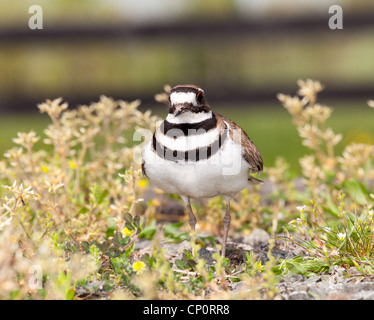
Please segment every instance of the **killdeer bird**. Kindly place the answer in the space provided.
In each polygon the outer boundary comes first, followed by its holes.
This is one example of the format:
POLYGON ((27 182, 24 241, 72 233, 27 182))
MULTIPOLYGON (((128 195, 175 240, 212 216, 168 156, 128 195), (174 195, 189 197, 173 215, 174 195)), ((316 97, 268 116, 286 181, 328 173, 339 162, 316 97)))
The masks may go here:
POLYGON ((183 200, 187 208, 191 229, 195 232, 196 219, 191 207, 190 198, 208 198, 218 196, 223 196, 226 202, 226 211, 223 219, 224 229, 222 255, 225 256, 226 246, 230 223, 230 199, 241 190, 252 184, 261 182, 250 174, 259 173, 263 170, 263 162, 260 152, 241 127, 230 120, 212 111, 206 101, 204 91, 196 85, 177 85, 170 90, 169 98, 170 102, 169 112, 166 118, 154 133, 152 138, 143 150, 143 162, 142 166, 143 174, 157 187, 168 193, 179 195, 183 200))

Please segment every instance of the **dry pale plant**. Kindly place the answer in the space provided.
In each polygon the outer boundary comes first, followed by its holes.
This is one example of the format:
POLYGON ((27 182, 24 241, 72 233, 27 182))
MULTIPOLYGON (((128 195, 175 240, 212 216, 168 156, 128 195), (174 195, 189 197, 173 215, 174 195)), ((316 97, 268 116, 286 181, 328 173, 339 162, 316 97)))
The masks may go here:
MULTIPOLYGON (((62 99, 49 100, 39 105, 40 112, 48 114, 52 123, 45 129, 45 138, 41 139, 33 132, 21 133, 12 141, 17 145, 5 153, 4 158, 0 163, 1 173, 0 238, 0 250, 2 257, 0 264, 0 298, 6 298, 13 295, 24 297, 30 288, 23 283, 34 274, 29 272, 32 266, 38 266, 42 271, 42 275, 52 277, 69 268, 64 261, 64 253, 60 250, 66 241, 77 242, 95 238, 98 242, 106 237, 105 233, 110 223, 114 224, 114 228, 120 231, 124 229, 123 212, 135 214, 144 190, 140 166, 133 158, 135 146, 132 140, 133 131, 144 129, 153 130, 158 119, 149 112, 138 111, 139 101, 130 102, 118 101, 102 96, 99 102, 69 110, 67 103, 62 103, 62 99), (35 148, 38 143, 42 143, 44 147, 35 148)), ((54 288, 48 292, 48 297, 65 298, 69 291, 65 288, 54 288)), ((72 271, 71 277, 76 279, 77 273, 72 271)), ((67 278, 68 288, 72 283, 67 278)), ((93 269, 87 268, 88 275, 93 269)))
MULTIPOLYGON (((342 135, 334 132, 331 128, 327 126, 326 122, 332 113, 332 109, 328 106, 322 105, 317 102, 317 94, 325 88, 320 82, 309 79, 305 81, 299 80, 298 82, 299 88, 297 96, 278 94, 278 98, 286 109, 292 115, 292 121, 296 126, 299 134, 302 139, 303 145, 310 149, 312 153, 301 158, 300 163, 305 182, 311 189, 313 199, 317 201, 324 198, 325 195, 331 193, 334 185, 340 185, 344 182, 352 178, 357 178, 369 187, 368 183, 374 179, 374 169, 371 165, 374 155, 374 146, 361 143, 352 143, 346 146, 342 155, 336 155, 335 147, 342 139, 342 135), (328 182, 335 178, 334 184, 328 182)), ((374 104, 370 100, 369 105, 374 104)))

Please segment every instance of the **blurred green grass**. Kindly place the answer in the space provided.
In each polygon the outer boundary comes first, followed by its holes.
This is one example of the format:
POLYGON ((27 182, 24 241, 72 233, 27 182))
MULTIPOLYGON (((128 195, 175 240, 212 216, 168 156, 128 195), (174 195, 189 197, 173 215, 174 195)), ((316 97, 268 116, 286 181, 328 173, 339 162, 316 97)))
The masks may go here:
MULTIPOLYGON (((277 157, 283 157, 291 166, 291 171, 296 174, 301 174, 301 169, 298 161, 303 155, 312 153, 310 150, 302 145, 302 140, 299 136, 296 128, 292 123, 291 115, 282 107, 268 106, 264 105, 259 108, 253 109, 228 109, 220 108, 216 111, 228 117, 229 117, 244 129, 262 153, 265 167, 274 166, 277 157)), ((328 104, 334 110, 331 116, 327 121, 327 126, 332 128, 334 132, 343 134, 343 139, 336 147, 336 154, 340 155, 347 144, 353 142, 358 142, 374 144, 374 128, 373 124, 374 116, 374 110, 368 107, 366 103, 351 102, 342 102, 336 101, 328 104)))
MULTIPOLYGON (((12 139, 16 137, 18 132, 24 132, 35 131, 39 135, 43 136, 43 131, 47 126, 51 122, 48 116, 40 114, 37 111, 33 113, 21 114, 5 114, 0 117, 0 159, 4 157, 4 153, 10 148, 15 146, 12 139)), ((40 148, 43 144, 39 141, 37 144, 40 148)))
MULTIPOLYGON (((273 166, 277 157, 283 157, 290 163, 292 171, 296 174, 300 174, 300 168, 298 158, 310 152, 302 144, 296 128, 291 122, 291 117, 281 105, 277 108, 276 103, 272 105, 266 104, 256 106, 256 108, 243 106, 236 108, 230 108, 227 106, 217 106, 213 110, 231 119, 241 126, 247 133, 257 146, 263 155, 265 166, 273 166)), ((336 149, 338 156, 347 144, 354 142, 361 142, 374 144, 374 126, 372 125, 374 117, 374 110, 370 108, 363 102, 342 102, 336 101, 327 104, 334 109, 331 118, 326 122, 335 132, 343 134, 343 139, 338 145, 336 149)), ((47 116, 39 114, 36 112, 31 114, 15 115, 5 115, 0 118, 0 158, 2 158, 5 151, 13 146, 12 138, 16 137, 18 132, 22 131, 26 132, 33 130, 39 135, 44 136, 43 131, 50 122, 47 116)), ((154 113, 164 118, 166 115, 166 109, 160 108, 155 108, 154 113)), ((38 148, 45 147, 40 140, 36 146, 38 148)))

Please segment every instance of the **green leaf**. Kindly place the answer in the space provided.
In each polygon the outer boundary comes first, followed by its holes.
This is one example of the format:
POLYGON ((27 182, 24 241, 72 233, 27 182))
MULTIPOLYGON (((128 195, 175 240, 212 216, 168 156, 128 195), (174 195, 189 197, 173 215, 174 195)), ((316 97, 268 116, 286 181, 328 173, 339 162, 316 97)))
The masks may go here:
POLYGON ((359 181, 357 179, 351 178, 351 179, 344 181, 342 185, 346 189, 347 193, 349 193, 357 203, 361 204, 365 204, 367 201, 367 197, 369 196, 369 192, 368 192, 363 184, 359 181))
POLYGON ((85 193, 81 192, 83 193, 79 193, 78 198, 78 203, 83 205, 84 204, 86 203, 85 197, 85 193))
POLYGON ((179 232, 180 227, 182 227, 184 223, 185 222, 178 222, 169 224, 163 226, 163 230, 164 232, 169 234, 173 234, 177 232, 179 232))
POLYGON ((140 230, 140 217, 137 215, 136 215, 133 221, 133 223, 138 230, 140 230))
POLYGON ((178 269, 183 270, 190 269, 190 266, 186 263, 178 259, 177 258, 174 262, 178 269))
POLYGON ((75 243, 74 243, 71 248, 72 250, 72 252, 77 252, 78 250, 77 244, 75 243))
POLYGON ((98 240, 93 240, 90 245, 92 245, 90 246, 94 245, 99 249, 101 250, 101 245, 96 241, 98 240))
POLYGON ((177 242, 180 242, 184 240, 188 240, 189 238, 189 232, 180 232, 179 229, 184 223, 185 222, 176 222, 178 223, 174 223, 163 226, 163 230, 165 237, 171 238, 173 240, 177 242))
POLYGON ((199 236, 198 239, 198 241, 200 241, 203 247, 207 247, 210 243, 211 246, 215 246, 216 245, 215 240, 216 239, 212 236, 199 236))
POLYGON ((105 252, 110 246, 109 242, 105 241, 103 241, 100 245, 99 247, 102 252, 105 252))
POLYGON ((83 241, 82 243, 81 241, 81 245, 84 251, 87 253, 89 252, 89 243, 87 241, 83 241))
POLYGON ((147 253, 143 255, 142 259, 147 262, 150 268, 152 268, 155 262, 155 258, 152 256, 151 256, 147 253))
POLYGON ((146 239, 151 240, 156 232, 156 221, 154 218, 149 225, 150 226, 144 227, 143 226, 143 230, 140 232, 139 237, 141 239, 146 239))
POLYGON ((327 206, 322 206, 325 212, 329 213, 333 216, 337 218, 340 212, 338 208, 334 203, 330 195, 331 194, 326 194, 326 202, 327 206))
POLYGON ((131 224, 133 223, 133 219, 130 213, 126 212, 124 215, 124 219, 127 223, 131 224))
POLYGON ((123 238, 122 238, 120 242, 119 241, 120 246, 126 246, 131 240, 132 239, 128 236, 127 236, 123 238))
POLYGON ((68 300, 73 300, 75 294, 75 290, 71 289, 70 289, 66 292, 65 296, 65 299, 68 300))
POLYGON ((186 261, 188 262, 187 263, 190 267, 191 268, 193 269, 197 264, 197 262, 193 261, 195 260, 190 259, 186 261))
POLYGON ((119 256, 121 253, 118 249, 114 248, 110 248, 106 253, 107 256, 111 258, 115 258, 119 256))
POLYGON ((107 239, 109 237, 114 237, 114 234, 116 230, 117 232, 116 222, 112 219, 114 218, 110 218, 106 219, 108 220, 108 227, 106 231, 106 235, 107 239))
POLYGON ((230 261, 229 258, 224 258, 222 265, 224 267, 226 267, 230 265, 230 261))
POLYGON ((129 230, 133 230, 134 228, 133 224, 128 222, 126 222, 125 225, 129 230))
POLYGON ((77 215, 78 213, 78 215, 87 213, 89 210, 88 208, 84 207, 85 208, 81 208, 78 212, 77 215))
POLYGON ((20 292, 20 290, 14 290, 13 292, 12 290, 9 294, 9 299, 12 300, 16 299, 20 292))
POLYGON ((193 255, 186 249, 184 249, 183 253, 184 257, 188 260, 192 260, 193 259, 193 255))
POLYGON ((118 232, 115 232, 113 239, 113 243, 117 244, 118 245, 120 244, 123 238, 122 235, 122 233, 117 231, 118 232))
POLYGON ((109 194, 108 190, 105 189, 100 195, 97 200, 97 203, 100 204, 104 201, 104 200, 109 194))

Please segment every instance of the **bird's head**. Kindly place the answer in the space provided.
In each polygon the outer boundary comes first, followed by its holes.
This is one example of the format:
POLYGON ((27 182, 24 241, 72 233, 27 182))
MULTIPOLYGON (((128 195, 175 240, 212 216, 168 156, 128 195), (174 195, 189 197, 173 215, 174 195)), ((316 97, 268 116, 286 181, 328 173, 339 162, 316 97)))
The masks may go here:
POLYGON ((169 115, 171 115, 175 118, 184 119, 186 120, 183 122, 189 122, 187 118, 195 118, 203 115, 211 113, 210 107, 206 102, 203 90, 195 85, 177 85, 170 90, 170 104, 169 115))

